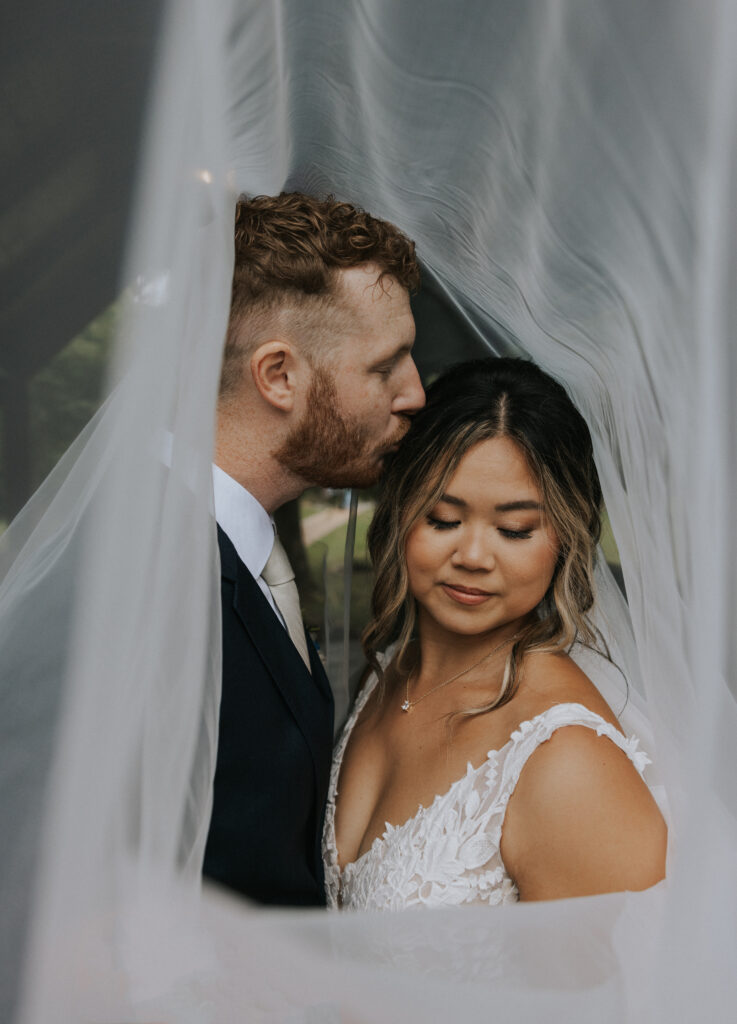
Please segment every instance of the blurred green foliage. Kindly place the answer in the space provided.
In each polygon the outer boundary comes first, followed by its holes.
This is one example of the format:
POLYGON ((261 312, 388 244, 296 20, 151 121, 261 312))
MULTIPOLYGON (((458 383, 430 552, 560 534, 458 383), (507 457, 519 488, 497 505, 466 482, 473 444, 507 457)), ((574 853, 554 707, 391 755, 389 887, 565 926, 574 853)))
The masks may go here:
MULTIPOLYGON (((106 309, 79 334, 65 345, 28 383, 27 406, 19 405, 17 414, 24 417, 24 422, 3 421, 0 431, 0 533, 4 529, 8 518, 11 491, 17 494, 18 484, 10 488, 8 446, 21 444, 26 435, 29 443, 21 456, 27 467, 24 482, 31 488, 25 495, 26 500, 42 482, 97 410, 104 396, 108 365, 120 313, 120 303, 116 302, 106 309)), ((24 387, 22 379, 16 384, 9 373, 3 383, 7 388, 24 387)))
POLYGON ((602 517, 602 529, 600 543, 606 561, 611 565, 619 566, 621 563, 621 559, 606 510, 604 510, 602 517))
POLYGON ((119 315, 119 303, 111 306, 87 326, 82 333, 70 341, 47 366, 35 376, 30 385, 30 430, 34 489, 39 485, 97 410, 104 395, 108 364, 119 315))
MULTIPOLYGON (((336 624, 342 621, 343 565, 347 524, 343 524, 307 548, 307 558, 313 580, 318 581, 317 594, 304 599, 304 620, 310 625, 321 623, 323 619, 324 584, 328 595, 330 621, 336 624)), ((351 595, 351 634, 358 637, 369 621, 371 592, 373 585, 373 577, 369 563, 366 536, 372 513, 371 509, 358 514, 356 525, 356 537, 351 595)))

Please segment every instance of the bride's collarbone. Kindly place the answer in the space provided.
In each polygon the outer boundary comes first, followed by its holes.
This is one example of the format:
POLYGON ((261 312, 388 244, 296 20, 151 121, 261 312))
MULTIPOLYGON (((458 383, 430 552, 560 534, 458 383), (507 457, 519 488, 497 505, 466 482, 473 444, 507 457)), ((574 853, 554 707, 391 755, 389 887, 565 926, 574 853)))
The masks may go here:
MULTIPOLYGON (((427 806, 465 774, 468 764, 477 769, 492 751, 502 749, 522 722, 532 719, 557 703, 577 702, 617 722, 591 682, 568 657, 540 653, 526 657, 519 685, 510 701, 486 713, 469 714, 489 704, 496 694, 485 686, 483 678, 468 679, 416 701, 407 712, 401 708, 408 695, 403 684, 382 690, 374 689, 354 724, 340 770, 338 812, 341 829, 351 836, 350 846, 364 852, 376 836, 383 834, 386 821, 395 826, 414 816, 420 806, 427 806)), ((428 688, 415 687, 414 694, 421 695, 428 688)))
POLYGON ((356 763, 364 780, 376 780, 371 788, 380 793, 409 785, 418 777, 436 782, 440 786, 451 783, 464 772, 468 763, 476 766, 484 761, 489 751, 502 747, 521 721, 550 705, 544 696, 533 695, 530 700, 524 687, 507 703, 486 713, 474 713, 489 703, 490 694, 480 686, 457 687, 455 693, 433 695, 406 711, 402 709, 403 693, 385 693, 380 701, 370 700, 354 726, 343 760, 342 777, 349 763, 356 763))
POLYGON ((581 703, 616 724, 614 716, 586 676, 570 660, 543 656, 531 660, 515 695, 509 702, 484 714, 463 714, 486 703, 484 689, 471 685, 456 688, 454 693, 432 695, 406 712, 401 709, 402 700, 398 690, 370 700, 354 727, 341 767, 338 815, 341 864, 362 856, 385 831, 386 824, 401 825, 415 817, 421 807, 427 807, 439 796, 446 793, 465 774, 468 764, 477 769, 492 751, 503 749, 519 726, 559 703, 581 703))

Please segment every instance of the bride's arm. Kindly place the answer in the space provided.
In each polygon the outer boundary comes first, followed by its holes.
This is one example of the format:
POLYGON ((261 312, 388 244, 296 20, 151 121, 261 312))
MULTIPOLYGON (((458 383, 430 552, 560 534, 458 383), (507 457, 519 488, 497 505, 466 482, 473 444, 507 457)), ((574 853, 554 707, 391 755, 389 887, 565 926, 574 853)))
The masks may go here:
POLYGON ((585 727, 571 725, 558 730, 530 756, 510 799, 502 833, 501 853, 508 872, 516 882, 522 900, 540 900, 647 888, 664 878, 667 835, 666 825, 648 788, 625 753, 610 740, 585 727))

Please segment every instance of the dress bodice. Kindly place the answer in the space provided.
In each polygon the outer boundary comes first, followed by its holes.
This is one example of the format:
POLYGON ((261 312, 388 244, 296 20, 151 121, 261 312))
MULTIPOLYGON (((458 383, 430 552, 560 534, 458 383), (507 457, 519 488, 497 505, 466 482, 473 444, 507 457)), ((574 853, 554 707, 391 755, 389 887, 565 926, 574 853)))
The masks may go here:
POLYGON ((340 868, 335 837, 335 809, 341 765, 350 734, 377 681, 373 674, 359 695, 334 752, 329 788, 323 842, 327 901, 328 907, 393 910, 414 906, 491 905, 517 901, 520 895, 502 860, 500 847, 506 807, 526 762, 536 748, 561 727, 572 725, 586 726, 617 744, 641 774, 649 761, 635 737, 627 738, 600 716, 578 703, 560 703, 520 725, 501 748, 489 751, 484 762, 475 768, 469 763, 465 774, 401 825, 386 824, 385 832, 355 861, 340 868))

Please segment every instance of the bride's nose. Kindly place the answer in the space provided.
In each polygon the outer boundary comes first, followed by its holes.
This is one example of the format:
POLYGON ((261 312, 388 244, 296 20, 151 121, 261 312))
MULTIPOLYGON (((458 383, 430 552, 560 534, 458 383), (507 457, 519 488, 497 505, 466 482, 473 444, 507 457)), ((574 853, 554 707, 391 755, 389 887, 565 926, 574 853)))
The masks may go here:
POLYGON ((451 559, 454 567, 476 571, 480 570, 491 571, 495 565, 495 560, 492 546, 489 542, 488 531, 481 528, 469 527, 460 531, 455 549, 451 559))

